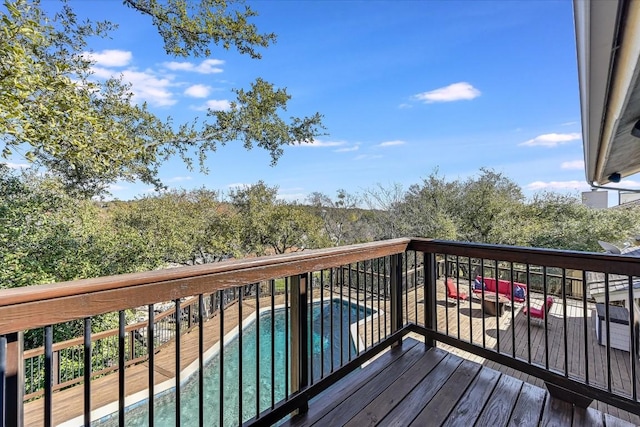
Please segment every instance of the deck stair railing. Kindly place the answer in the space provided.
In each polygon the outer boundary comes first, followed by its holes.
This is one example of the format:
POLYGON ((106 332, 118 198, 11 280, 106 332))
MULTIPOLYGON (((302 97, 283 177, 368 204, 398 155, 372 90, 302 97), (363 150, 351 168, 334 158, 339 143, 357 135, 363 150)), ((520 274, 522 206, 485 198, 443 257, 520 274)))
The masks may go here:
MULTIPOLYGON (((122 425, 137 417, 152 425, 157 416, 179 425, 246 425, 273 422, 295 412, 306 411, 310 399, 387 347, 399 345, 405 333, 423 334, 427 346, 443 346, 452 351, 463 351, 543 380, 552 393, 582 406, 594 399, 640 415, 637 392, 638 314, 629 309, 626 326, 614 318, 621 304, 608 297, 598 313, 589 296, 586 272, 626 275, 630 283, 640 272, 640 266, 632 259, 620 256, 417 239, 397 239, 381 242, 213 264, 0 291, 0 426, 55 425, 68 420, 79 425, 122 425), (483 301, 488 300, 489 291, 473 292, 473 263, 477 261, 486 278, 493 272, 523 266, 526 272, 541 272, 542 286, 530 287, 524 303, 504 302, 505 309, 489 314, 483 301), (95 334, 91 332, 92 318, 111 312, 119 319, 110 372, 100 372, 101 365, 94 365, 95 334), (26 392, 24 332, 41 327, 44 341, 42 366, 33 369, 43 378, 43 392, 26 392), (83 321, 82 347, 74 356, 54 355, 61 343, 53 343, 53 328, 68 321, 83 321), (173 317, 175 335, 159 350, 156 340, 158 324, 154 304, 170 300, 175 313, 191 313, 173 317), (126 311, 137 307, 148 307, 145 336, 132 339, 141 346, 131 354, 131 328, 139 326, 126 324, 126 311), (55 382, 57 359, 75 359, 83 374, 65 388, 55 382), (556 298, 554 308, 538 327, 522 311, 549 297, 556 298), (565 286, 548 286, 553 279, 569 280, 568 270, 582 271, 581 298, 572 297, 565 286), (459 291, 476 297, 454 303, 447 299, 443 282, 451 277, 459 291), (628 351, 617 348, 617 331, 627 332, 628 351), (445 264, 469 273, 454 275, 438 266, 445 264), (598 337, 593 326, 597 320, 600 330, 598 337), (144 364, 131 362, 144 357, 144 364)), ((509 276, 530 285, 533 274, 509 276)), ((635 301, 634 289, 629 287, 629 301, 635 301)))

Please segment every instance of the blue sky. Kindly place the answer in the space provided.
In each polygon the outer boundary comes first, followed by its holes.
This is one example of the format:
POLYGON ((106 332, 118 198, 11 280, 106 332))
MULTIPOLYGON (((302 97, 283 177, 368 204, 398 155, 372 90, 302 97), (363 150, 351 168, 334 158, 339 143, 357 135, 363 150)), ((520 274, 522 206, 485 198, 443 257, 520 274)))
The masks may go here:
MULTIPOLYGON (((166 56, 150 20, 114 1, 70 1, 79 16, 113 21, 120 26, 110 39, 91 39, 97 77, 121 73, 130 83, 138 101, 146 101, 158 115, 171 115, 178 122, 205 115, 205 107, 225 108, 233 97, 231 88, 246 88, 258 76, 286 88, 292 96, 286 116, 323 115, 328 134, 309 146, 290 146, 274 168, 267 153, 259 149, 247 151, 234 142, 209 155, 209 175, 187 170, 180 160, 170 161, 162 168, 160 176, 168 186, 188 188, 204 186, 226 192, 231 186, 264 180, 268 185, 277 185, 282 199, 303 201, 310 192, 319 191, 333 196, 339 188, 356 194, 368 188, 398 183, 405 187, 419 182, 437 168, 447 179, 464 179, 477 173, 481 167, 493 168, 517 182, 529 197, 539 190, 579 192, 588 189, 584 177, 573 17, 571 1, 248 1, 260 15, 253 20, 262 32, 274 32, 279 36, 275 45, 261 51, 264 59, 256 60, 216 48, 210 58, 173 58, 166 56)), ((123 182, 111 187, 113 198, 130 199, 150 191, 145 184, 123 182)), ((47 3, 47 9, 58 3, 47 3)))

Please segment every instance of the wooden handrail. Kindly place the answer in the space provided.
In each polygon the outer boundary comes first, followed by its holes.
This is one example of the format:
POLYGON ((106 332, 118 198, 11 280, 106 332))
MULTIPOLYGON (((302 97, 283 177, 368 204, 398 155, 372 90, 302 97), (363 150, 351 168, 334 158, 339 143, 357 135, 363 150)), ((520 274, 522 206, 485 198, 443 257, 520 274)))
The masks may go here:
POLYGON ((0 291, 0 335, 44 326, 150 304, 160 301, 168 301, 276 278, 325 269, 350 263, 404 252, 411 241, 407 238, 392 240, 250 259, 224 261, 219 263, 145 272, 12 289, 0 291))
POLYGON ((408 250, 414 250, 432 253, 453 255, 476 258, 481 258, 522 263, 533 265, 579 270, 596 271, 606 273, 635 276, 640 276, 640 263, 637 258, 623 255, 588 252, 536 248, 462 242, 431 239, 413 238, 408 246, 408 250))

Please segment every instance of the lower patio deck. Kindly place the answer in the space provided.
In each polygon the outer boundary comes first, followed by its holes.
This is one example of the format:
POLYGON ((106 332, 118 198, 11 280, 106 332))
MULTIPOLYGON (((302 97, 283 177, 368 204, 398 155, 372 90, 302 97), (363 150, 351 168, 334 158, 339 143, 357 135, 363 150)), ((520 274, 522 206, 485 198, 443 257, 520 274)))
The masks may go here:
POLYGON ((427 349, 424 344, 412 338, 407 338, 398 346, 383 354, 367 366, 347 376, 310 401, 308 412, 288 420, 284 426, 341 425, 357 427, 378 425, 391 426, 535 426, 631 426, 635 425, 592 408, 582 409, 560 400, 551 398, 547 391, 477 363, 470 361, 438 348, 427 349))

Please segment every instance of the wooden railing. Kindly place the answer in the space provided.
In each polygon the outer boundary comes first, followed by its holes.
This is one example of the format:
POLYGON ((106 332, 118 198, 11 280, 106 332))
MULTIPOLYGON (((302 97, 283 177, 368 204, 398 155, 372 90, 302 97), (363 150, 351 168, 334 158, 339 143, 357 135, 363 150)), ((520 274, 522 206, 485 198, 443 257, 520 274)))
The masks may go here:
MULTIPOLYGON (((595 343, 591 317, 593 307, 585 278, 587 271, 627 276, 630 284, 640 273, 640 262, 623 256, 417 239, 398 239, 380 242, 259 258, 0 291, 0 417, 6 426, 30 425, 34 418, 46 426, 72 419, 86 425, 105 414, 105 407, 111 407, 121 426, 142 405, 151 425, 163 395, 171 391, 175 407, 180 409, 185 377, 194 377, 200 426, 214 419, 221 425, 237 416, 237 423, 271 423, 296 410, 304 411, 312 397, 411 331, 423 334, 428 347, 443 343, 543 379, 553 393, 583 405, 594 398, 640 415, 637 390, 638 315, 629 309, 629 351, 624 353, 613 346, 613 302, 607 296, 601 330, 606 331, 603 345, 595 343), (55 325, 74 320, 83 320, 86 334, 72 341, 83 348, 76 356, 83 368, 72 384, 55 385, 55 352, 71 343, 53 343, 52 330, 55 325), (474 293, 472 287, 477 262, 481 276, 505 279, 530 285, 525 303, 509 303, 507 313, 485 314, 484 291, 474 293), (116 337, 113 365, 100 370, 92 366, 92 349, 101 333, 91 334, 91 319, 106 313, 118 313, 119 325, 116 337), (35 328, 44 328, 43 366, 44 389, 25 393, 25 356, 32 356, 22 349, 22 333, 35 328), (153 304, 170 301, 175 313, 182 313, 186 305, 191 307, 189 317, 173 316, 177 333, 160 353, 154 337, 158 319, 153 304), (551 295, 557 301, 554 309, 536 327, 535 318, 523 314, 551 295), (452 278, 458 290, 477 297, 451 306, 441 279, 452 278), (204 364, 216 360, 216 395, 212 398, 205 389, 204 364), (234 386, 252 399, 250 403, 238 397, 234 416, 220 406, 234 386), (125 310, 146 306, 149 319, 141 324, 126 325, 125 310), (568 270, 582 271, 581 291, 578 299, 567 292, 568 270), (131 357, 130 332, 145 327, 142 354, 131 357), (626 357, 629 381, 619 384, 614 365, 626 357), (217 315, 207 316, 206 295, 219 295, 217 315), (55 411, 62 399, 71 399, 80 408, 76 415, 67 400, 63 416, 55 411), (239 297, 225 304, 221 294, 231 291, 239 297), (526 275, 516 274, 513 266, 523 266, 526 275), (542 284, 532 287, 532 271, 542 284), (214 413, 209 413, 212 401, 220 403, 214 413), (347 302, 335 307, 326 303, 334 300, 347 302), (244 332, 252 328, 256 329, 254 339, 244 332), (276 365, 281 363, 283 375, 276 374, 276 365), (224 351, 237 347, 234 357, 224 351), (194 318, 191 330, 183 325, 194 318), (549 286, 559 279, 564 286, 549 286), (441 270, 439 263, 455 268, 441 270), (281 306, 284 318, 276 317, 281 306), (158 396, 148 404, 149 394, 158 396), (25 403, 25 396, 37 399, 25 403)), ((173 414, 177 426, 184 415, 177 408, 173 414)), ((630 286, 629 301, 636 299, 630 286)))
MULTIPOLYGON (((426 269, 433 272, 427 279, 424 311, 427 315, 416 319, 416 326, 424 333, 429 345, 441 342, 544 380, 551 394, 580 405, 587 405, 595 399, 639 415, 637 365, 640 352, 640 320, 638 316, 636 302, 640 295, 633 285, 640 275, 640 264, 638 258, 606 254, 419 239, 413 239, 407 250, 424 253, 426 269), (485 299, 485 288, 474 289, 476 276, 495 280, 504 279, 510 282, 512 295, 515 282, 524 282, 529 290, 523 303, 514 303, 508 300, 502 303, 489 302, 470 306, 459 304, 451 307, 447 304, 437 317, 436 297, 428 294, 439 289, 446 295, 444 284, 437 285, 437 258, 453 266, 442 279, 452 280, 458 293, 466 293, 469 298, 479 302, 485 299), (596 303, 589 297, 587 272, 601 272, 607 283, 604 301, 596 312, 596 303), (607 287, 610 275, 618 280, 623 276, 628 284, 625 301, 613 301, 607 287), (580 274, 582 288, 577 297, 568 291, 569 271, 580 274), (548 298, 554 299, 553 308, 541 317, 524 314, 544 307, 548 298), (473 334, 473 315, 481 317, 480 333, 473 334), (526 275, 516 274, 515 265, 525 268, 526 275), (452 274, 453 271, 467 271, 466 275, 452 274), (534 269, 536 273, 536 286, 532 286, 534 269), (600 336, 596 334, 596 325, 599 321, 600 336), (562 285, 556 286, 559 275, 562 285), (498 305, 512 308, 507 311, 498 305)), ((496 299, 490 292, 486 292, 488 301, 496 299)))
MULTIPOLYGON (((190 348, 180 349, 184 337, 176 333, 173 345, 175 366, 172 372, 160 367, 155 359, 154 327, 156 323, 153 307, 157 302, 172 301, 176 312, 182 312, 185 298, 195 298, 199 302, 197 327, 201 340, 194 362, 205 363, 204 321, 203 296, 235 289, 243 296, 233 309, 245 312, 236 313, 236 322, 242 324, 248 313, 260 314, 266 297, 273 310, 276 294, 275 279, 285 278, 286 284, 284 304, 290 307, 291 342, 287 343, 292 361, 287 367, 292 381, 286 397, 290 397, 314 382, 312 361, 306 356, 306 347, 295 342, 307 342, 309 334, 304 318, 307 298, 319 293, 321 299, 325 297, 322 289, 339 278, 333 269, 353 263, 376 260, 378 264, 390 265, 389 257, 404 253, 410 239, 399 239, 390 241, 291 254, 148 272, 0 291, 0 375, 5 386, 0 387, 3 422, 7 425, 24 425, 25 419, 25 395, 25 368, 23 363, 22 336, 25 331, 44 327, 44 388, 42 392, 44 405, 36 418, 48 426, 59 422, 54 415, 56 403, 54 396, 62 396, 61 387, 54 386, 55 366, 52 332, 54 325, 74 320, 85 321, 85 336, 77 339, 83 341, 82 362, 84 366, 81 377, 83 393, 78 397, 83 408, 81 412, 85 424, 90 424, 95 407, 98 380, 94 379, 91 354, 93 340, 91 318, 107 313, 118 313, 120 321, 117 337, 117 393, 108 397, 117 402, 118 417, 123 421, 126 412, 125 401, 130 396, 127 369, 131 364, 128 358, 128 326, 125 321, 125 310, 146 306, 149 314, 147 340, 148 390, 158 390, 158 372, 174 376, 175 397, 179 408, 180 401, 181 374, 185 370, 184 361, 190 348), (267 283, 267 292, 255 284, 267 283)), ((356 341, 354 351, 349 346, 346 355, 339 349, 340 361, 331 362, 331 372, 353 362, 358 354, 370 349, 383 339, 379 331, 377 338, 366 332, 364 342, 356 341)), ((348 289, 341 287, 337 297, 350 301, 358 301, 358 285, 348 289)), ((218 318, 220 339, 229 335, 222 319, 232 315, 223 310, 218 318)), ((182 316, 175 316, 176 330, 182 330, 182 316)), ((382 325, 385 337, 398 330, 382 325)), ((259 417, 264 407, 257 403, 253 417, 259 417)), ((149 418, 153 419, 154 405, 149 405, 149 418)), ((344 314, 345 319, 353 314, 348 308, 344 314)), ((329 374, 320 369, 320 380, 329 374)), ((356 322, 357 327, 366 327, 360 322, 356 322)), ((176 412, 177 424, 181 413, 176 412)))

